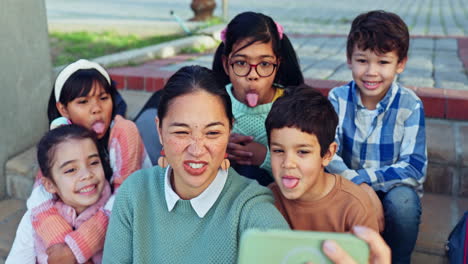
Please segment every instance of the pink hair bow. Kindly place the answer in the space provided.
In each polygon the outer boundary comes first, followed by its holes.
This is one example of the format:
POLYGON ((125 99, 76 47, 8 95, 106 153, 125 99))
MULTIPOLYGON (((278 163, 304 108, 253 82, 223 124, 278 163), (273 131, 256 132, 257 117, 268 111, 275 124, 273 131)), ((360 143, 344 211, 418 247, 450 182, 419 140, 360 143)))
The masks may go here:
POLYGON ((282 25, 277 22, 275 22, 279 36, 280 41, 282 38, 283 40, 283 37, 284 29, 282 25))
MULTIPOLYGON (((284 27, 280 24, 277 22, 275 22, 276 27, 279 35, 279 39, 283 39, 284 29, 284 27)), ((220 33, 220 39, 221 39, 224 44, 226 40, 227 28, 226 26, 220 33)))
POLYGON ((225 27, 220 33, 220 39, 221 39, 224 44, 226 40, 227 27, 225 27))

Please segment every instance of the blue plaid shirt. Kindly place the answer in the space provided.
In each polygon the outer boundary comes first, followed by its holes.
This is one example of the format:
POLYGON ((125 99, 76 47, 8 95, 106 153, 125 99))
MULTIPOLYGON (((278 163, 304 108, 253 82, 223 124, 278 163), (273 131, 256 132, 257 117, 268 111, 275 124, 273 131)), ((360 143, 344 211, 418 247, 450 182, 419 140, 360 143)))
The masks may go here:
POLYGON ((392 188, 401 185, 407 185, 413 187, 421 196, 423 190, 422 185, 426 177, 427 158, 424 111, 422 102, 414 92, 394 82, 384 97, 377 105, 375 110, 368 110, 363 106, 355 82, 352 81, 346 85, 332 89, 329 94, 329 98, 339 117, 339 123, 336 134, 336 141, 339 145, 337 153, 327 168, 329 172, 341 175, 357 184, 366 183, 372 186, 374 190, 386 192, 392 188))

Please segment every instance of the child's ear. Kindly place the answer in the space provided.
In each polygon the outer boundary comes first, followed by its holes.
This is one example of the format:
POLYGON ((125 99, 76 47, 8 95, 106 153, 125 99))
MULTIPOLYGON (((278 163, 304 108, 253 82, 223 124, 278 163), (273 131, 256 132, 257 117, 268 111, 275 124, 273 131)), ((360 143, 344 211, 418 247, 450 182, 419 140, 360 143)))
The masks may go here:
POLYGON ((66 117, 64 118, 70 119, 69 116, 68 110, 67 110, 66 106, 61 103, 62 102, 57 102, 56 104, 56 108, 57 108, 61 116, 66 117))
POLYGON ((158 117, 155 117, 155 121, 158 134, 158 137, 161 144, 161 145, 163 144, 160 128, 160 121, 158 117))
POLYGON ((406 64, 408 60, 408 57, 406 57, 400 61, 397 65, 397 70, 395 71, 399 74, 400 74, 404 71, 406 64))
POLYGON ((42 183, 46 190, 48 192, 52 194, 56 194, 58 190, 57 189, 55 185, 52 181, 52 180, 43 176, 42 179, 42 183))
POLYGON ((352 65, 351 58, 348 58, 347 56, 347 65, 350 70, 352 67, 352 65))
POLYGON ((222 61, 223 67, 226 74, 227 75, 229 76, 229 71, 227 65, 227 57, 224 55, 222 55, 222 59, 221 57, 222 61))
POLYGON ((336 142, 332 142, 329 147, 327 151, 324 155, 322 159, 322 163, 323 167, 326 167, 331 161, 337 150, 338 145, 337 144, 336 142))

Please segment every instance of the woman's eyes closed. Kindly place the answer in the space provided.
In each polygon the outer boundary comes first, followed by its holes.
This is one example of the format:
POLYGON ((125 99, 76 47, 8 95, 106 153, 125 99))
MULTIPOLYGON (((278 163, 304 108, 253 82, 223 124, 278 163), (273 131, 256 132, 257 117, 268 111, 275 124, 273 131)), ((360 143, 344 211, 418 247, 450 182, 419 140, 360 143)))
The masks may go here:
POLYGON ((179 137, 186 137, 190 135, 192 133, 188 130, 180 129, 173 129, 175 130, 171 130, 170 129, 169 134, 179 137))
POLYGON ((206 136, 209 138, 216 138, 222 134, 222 132, 220 131, 216 130, 214 131, 210 131, 206 132, 206 136))

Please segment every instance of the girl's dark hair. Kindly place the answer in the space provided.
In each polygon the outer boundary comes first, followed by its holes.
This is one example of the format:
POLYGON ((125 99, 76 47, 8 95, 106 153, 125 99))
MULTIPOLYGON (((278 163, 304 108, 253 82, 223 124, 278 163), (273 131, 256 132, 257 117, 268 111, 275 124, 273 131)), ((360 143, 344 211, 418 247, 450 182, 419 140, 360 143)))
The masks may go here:
POLYGON ((285 127, 296 128, 306 133, 316 135, 320 146, 320 153, 322 158, 328 150, 330 145, 335 140, 335 134, 338 123, 338 117, 331 102, 317 90, 316 90, 304 84, 297 87, 289 87, 285 90, 285 94, 274 102, 265 122, 267 134, 268 142, 270 144, 271 131, 274 129, 280 129, 285 127))
POLYGON ((106 178, 108 181, 112 175, 112 171, 104 156, 104 152, 99 147, 95 133, 81 126, 72 124, 73 125, 64 125, 51 130, 43 136, 37 145, 37 158, 40 169, 44 177, 54 180, 51 174, 51 170, 56 152, 56 148, 59 144, 68 140, 75 139, 79 140, 84 139, 91 139, 97 147, 106 178))
MULTIPOLYGON (((92 89, 93 83, 96 82, 100 84, 106 92, 110 94, 112 99, 113 104, 113 108, 112 119, 115 114, 115 99, 117 92, 115 84, 112 80, 110 85, 107 80, 100 72, 95 69, 80 69, 71 75, 63 85, 61 92, 59 101, 64 105, 67 106, 68 103, 79 97, 86 96, 92 89)), ((61 116, 56 106, 56 101, 53 87, 49 100, 47 112, 49 121, 49 124, 55 119, 61 116)))
POLYGON ((160 127, 163 119, 166 115, 171 101, 177 97, 197 91, 204 91, 216 96, 222 101, 226 115, 229 121, 230 127, 232 127, 234 118, 233 117, 230 97, 225 89, 221 84, 219 80, 213 72, 207 68, 200 66, 185 66, 180 69, 173 75, 169 79, 161 93, 157 114, 160 121, 160 127))
POLYGON ((226 37, 225 41, 220 44, 216 51, 212 67, 214 72, 220 77, 224 85, 230 83, 229 76, 225 73, 222 61, 222 56, 228 57, 232 50, 234 44, 246 39, 250 40, 245 45, 234 52, 236 52, 256 42, 267 43, 271 41, 274 54, 279 58, 280 64, 276 74, 274 82, 283 86, 289 86, 298 85, 304 82, 304 80, 295 51, 291 43, 285 33, 281 40, 275 23, 271 17, 259 13, 251 12, 244 12, 233 18, 227 26, 226 37))

